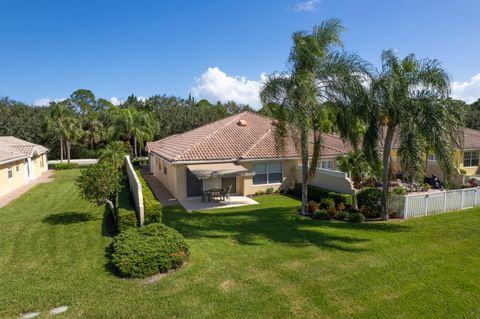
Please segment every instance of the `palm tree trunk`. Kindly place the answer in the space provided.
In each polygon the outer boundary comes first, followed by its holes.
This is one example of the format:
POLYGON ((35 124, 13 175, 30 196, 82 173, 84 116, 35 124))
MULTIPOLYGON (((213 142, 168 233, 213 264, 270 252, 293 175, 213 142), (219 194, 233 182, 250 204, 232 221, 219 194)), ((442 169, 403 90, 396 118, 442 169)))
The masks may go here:
POLYGON ((71 152, 70 153, 71 145, 69 141, 66 141, 67 151, 67 163, 70 164, 70 159, 71 157, 70 158, 71 152))
POLYGON ((134 158, 137 159, 137 140, 135 136, 133 137, 134 141, 134 158))
POLYGON ((383 185, 382 183, 383 190, 382 213, 382 220, 388 220, 388 196, 389 186, 390 164, 390 156, 395 127, 393 126, 388 126, 384 144, 383 155, 383 185))
POLYGON ((60 152, 61 154, 60 159, 61 163, 63 163, 64 153, 63 145, 64 147, 63 137, 64 136, 60 135, 60 152))
POLYGON ((308 178, 308 130, 304 127, 301 131, 301 142, 302 164, 302 199, 301 214, 305 216, 308 212, 307 208, 308 196, 308 184, 307 186, 308 178))

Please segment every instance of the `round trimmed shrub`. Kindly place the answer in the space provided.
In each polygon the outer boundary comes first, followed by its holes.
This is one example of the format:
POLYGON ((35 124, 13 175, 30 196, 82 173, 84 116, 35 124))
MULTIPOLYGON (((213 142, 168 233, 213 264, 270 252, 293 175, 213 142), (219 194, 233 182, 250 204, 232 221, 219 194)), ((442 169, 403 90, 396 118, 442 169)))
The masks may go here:
POLYGON ((121 275, 128 277, 143 278, 148 277, 160 272, 165 272, 171 269, 180 267, 188 258, 189 252, 189 248, 183 236, 174 229, 160 223, 154 223, 137 228, 130 228, 121 233, 114 238, 113 244, 112 263, 121 275))
POLYGON ((352 223, 361 223, 365 222, 366 218, 365 217, 362 213, 354 213, 350 215, 349 221, 352 223))
POLYGON ((321 210, 318 210, 313 213, 313 217, 316 219, 325 220, 330 220, 331 218, 331 216, 328 211, 324 209, 319 209, 321 210))
POLYGON ((358 207, 365 208, 362 212, 366 214, 366 217, 372 218, 379 217, 381 213, 382 209, 382 201, 383 193, 381 189, 373 188, 363 188, 357 195, 357 199, 358 207))
POLYGON ((348 220, 350 216, 350 213, 347 211, 343 210, 336 212, 335 218, 339 220, 348 220))

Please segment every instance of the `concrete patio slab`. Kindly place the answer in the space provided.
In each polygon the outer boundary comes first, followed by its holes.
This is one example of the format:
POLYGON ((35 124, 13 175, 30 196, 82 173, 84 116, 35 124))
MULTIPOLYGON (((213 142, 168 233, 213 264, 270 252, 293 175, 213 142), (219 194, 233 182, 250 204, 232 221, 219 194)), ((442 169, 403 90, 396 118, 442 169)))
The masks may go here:
POLYGON ((248 197, 242 196, 231 196, 229 200, 218 202, 203 202, 201 197, 195 198, 190 198, 179 201, 182 206, 189 212, 203 210, 237 207, 251 205, 260 204, 252 199, 248 197))
POLYGON ((41 176, 27 183, 8 193, 1 197, 0 198, 0 208, 4 207, 5 206, 15 199, 19 197, 35 186, 42 183, 50 182, 52 181, 53 171, 49 170, 45 172, 41 175, 41 176))

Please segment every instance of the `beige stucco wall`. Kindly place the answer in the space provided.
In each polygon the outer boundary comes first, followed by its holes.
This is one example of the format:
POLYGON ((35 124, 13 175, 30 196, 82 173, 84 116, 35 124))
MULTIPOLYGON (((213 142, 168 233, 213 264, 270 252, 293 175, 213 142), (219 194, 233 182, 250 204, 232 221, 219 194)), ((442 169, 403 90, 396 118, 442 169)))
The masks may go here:
POLYGON ((177 197, 176 182, 176 175, 177 177, 176 167, 158 156, 154 154, 152 158, 153 158, 154 162, 154 175, 169 191, 174 197, 177 197), (164 165, 167 169, 167 174, 164 174, 164 165))
POLYGON ((25 169, 24 160, 14 162, 10 163, 12 166, 12 171, 13 175, 12 178, 8 178, 8 164, 0 165, 0 196, 4 195, 25 184, 26 182, 26 174, 25 169), (17 163, 18 165, 18 172, 17 169, 17 163))
POLYGON ((34 170, 35 174, 34 178, 36 178, 40 176, 45 172, 48 170, 47 159, 47 154, 43 154, 32 158, 32 163, 35 167, 34 170))
MULTIPOLYGON (((289 187, 294 186, 295 182, 295 169, 296 165, 300 163, 300 160, 296 159, 292 160, 282 160, 282 182, 274 184, 253 185, 253 180, 252 176, 247 176, 243 177, 243 195, 247 196, 252 195, 259 191, 265 192, 268 188, 273 188, 274 190, 281 189, 285 189, 289 187)), ((253 161, 246 162, 241 162, 240 164, 249 170, 253 170, 253 161)))

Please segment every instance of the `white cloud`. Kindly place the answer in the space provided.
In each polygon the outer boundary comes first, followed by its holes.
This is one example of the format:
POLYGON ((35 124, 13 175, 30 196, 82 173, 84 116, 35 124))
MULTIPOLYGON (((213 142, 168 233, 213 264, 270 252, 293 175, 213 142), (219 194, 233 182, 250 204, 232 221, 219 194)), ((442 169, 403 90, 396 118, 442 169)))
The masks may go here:
POLYGON ((452 82, 452 97, 457 99, 461 99, 467 103, 472 103, 480 99, 480 73, 475 74, 477 75, 472 76, 469 80, 462 82, 452 82))
POLYGON ((47 97, 43 98, 36 99, 33 101, 33 105, 38 107, 39 106, 50 106, 48 105, 52 102, 59 102, 64 100, 67 98, 54 98, 47 97))
POLYGON ((230 101, 234 101, 241 104, 247 104, 257 109, 261 107, 259 96, 260 89, 263 82, 266 78, 266 74, 261 74, 259 81, 249 80, 244 77, 233 77, 226 74, 217 67, 211 67, 198 78, 196 80, 196 85, 191 88, 191 92, 194 97, 198 99, 206 99, 213 103, 217 101, 225 102, 230 101))
POLYGON ((114 105, 117 106, 124 102, 124 100, 122 100, 116 97, 112 97, 108 100, 114 105))
POLYGON ((317 11, 318 9, 318 5, 319 5, 321 1, 319 0, 308 0, 308 1, 297 3, 294 8, 295 11, 300 12, 310 12, 317 11))

